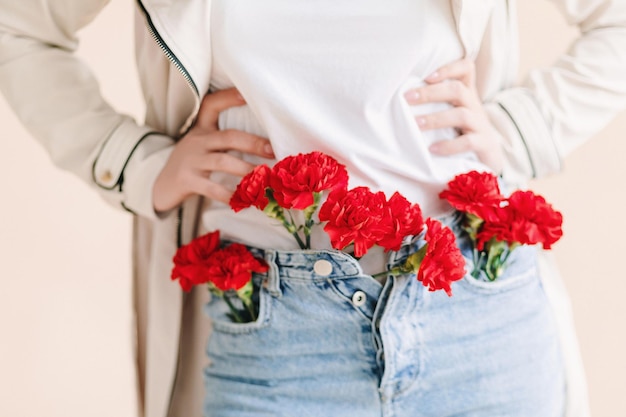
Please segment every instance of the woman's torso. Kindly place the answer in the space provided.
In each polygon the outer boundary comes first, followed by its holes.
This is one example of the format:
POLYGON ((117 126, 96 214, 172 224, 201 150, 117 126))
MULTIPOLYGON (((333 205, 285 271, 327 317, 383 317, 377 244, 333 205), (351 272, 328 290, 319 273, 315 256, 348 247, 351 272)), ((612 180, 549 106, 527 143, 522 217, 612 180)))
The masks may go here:
MULTIPOLYGON (((284 0, 270 0, 265 2, 212 0, 211 31, 213 62, 211 86, 215 90, 236 86, 247 101, 247 105, 225 111, 220 118, 221 129, 238 129, 269 137, 278 160, 288 155, 317 150, 331 155, 347 166, 350 176, 350 186, 368 186, 374 191, 383 191, 389 196, 397 191, 421 205, 425 215, 440 215, 449 209, 437 197, 444 184, 456 174, 474 169, 486 169, 473 154, 466 153, 450 157, 437 157, 427 150, 434 141, 454 139, 459 133, 451 128, 420 132, 414 115, 446 110, 452 106, 446 103, 434 103, 410 107, 403 96, 411 88, 424 85, 423 79, 442 65, 463 58, 463 48, 457 34, 450 4, 439 0, 337 1, 296 2, 284 0)), ((206 203, 201 225, 207 230, 220 229, 225 237, 255 246, 288 249, 297 247, 293 237, 255 208, 234 213, 226 205, 206 203)), ((213 174, 212 179, 233 188, 240 179, 225 175, 213 174)), ((321 232, 314 237, 313 248, 330 247, 321 232)), ((257 163, 273 163, 243 154, 244 159, 257 163)))
MULTIPOLYGON (((140 355, 146 354, 141 346, 157 347, 158 355, 149 347, 147 365, 151 375, 146 386, 146 414, 152 416, 164 416, 169 402, 163 400, 172 396, 170 407, 173 415, 184 414, 195 403, 200 410, 202 383, 198 382, 198 396, 195 402, 177 394, 189 392, 186 388, 177 383, 175 393, 171 392, 174 375, 178 374, 177 381, 192 380, 197 368, 192 362, 187 368, 184 364, 194 358, 201 363, 204 359, 202 344, 198 343, 197 355, 184 353, 180 357, 176 354, 178 346, 194 346, 193 337, 203 338, 189 330, 194 322, 187 316, 183 319, 176 315, 181 303, 180 289, 169 282, 170 263, 177 237, 180 243, 186 243, 197 234, 198 198, 189 198, 182 208, 180 217, 173 215, 158 223, 136 216, 137 227, 134 234, 139 250, 135 252, 136 278, 141 282, 151 282, 153 287, 148 304, 139 304, 136 308, 140 314, 144 308, 157 315, 166 312, 166 317, 158 320, 158 326, 152 326, 146 343, 140 346, 140 355)), ((155 2, 145 0, 140 3, 145 6, 150 23, 146 24, 145 18, 140 9, 137 21, 137 63, 141 76, 143 92, 147 103, 146 123, 156 129, 175 137, 185 131, 197 110, 201 95, 208 88, 211 64, 210 42, 205 42, 203 50, 191 40, 200 39, 202 29, 210 28, 207 11, 203 9, 204 0, 185 2, 182 11, 180 2, 172 0, 155 2), (175 58, 171 61, 154 40, 149 25, 156 31, 175 58), (172 62, 181 64, 183 77, 172 62)), ((508 11, 509 1, 450 1, 465 50, 465 56, 476 60, 478 87, 481 98, 486 99, 513 82, 518 54, 515 26, 516 14, 508 11)), ((223 121, 237 109, 223 113, 223 121)))

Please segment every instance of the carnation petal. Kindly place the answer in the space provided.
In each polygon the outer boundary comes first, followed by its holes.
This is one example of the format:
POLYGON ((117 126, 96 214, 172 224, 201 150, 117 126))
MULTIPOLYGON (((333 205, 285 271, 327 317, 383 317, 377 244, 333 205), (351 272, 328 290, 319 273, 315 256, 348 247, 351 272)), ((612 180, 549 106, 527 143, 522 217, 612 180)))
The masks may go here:
POLYGON ((451 206, 460 211, 470 213, 486 220, 492 215, 491 208, 499 206, 504 197, 500 192, 497 178, 494 174, 487 172, 470 171, 470 172, 458 175, 448 183, 448 187, 439 194, 440 198, 447 200, 451 206))
POLYGON ((284 208, 304 209, 313 204, 314 199, 313 194, 345 187, 348 180, 348 175, 345 166, 340 164, 333 158, 320 152, 312 152, 307 154, 301 154, 287 157, 276 163, 270 173, 269 184, 279 205, 284 208))
POLYGON ((451 283, 458 280, 462 279, 465 274, 465 261, 456 243, 456 238, 450 228, 444 226, 438 221, 430 218, 426 220, 427 231, 425 238, 428 246, 427 250, 417 275, 417 279, 425 285, 430 291, 434 291, 442 289, 450 296, 452 295, 451 288, 451 283))

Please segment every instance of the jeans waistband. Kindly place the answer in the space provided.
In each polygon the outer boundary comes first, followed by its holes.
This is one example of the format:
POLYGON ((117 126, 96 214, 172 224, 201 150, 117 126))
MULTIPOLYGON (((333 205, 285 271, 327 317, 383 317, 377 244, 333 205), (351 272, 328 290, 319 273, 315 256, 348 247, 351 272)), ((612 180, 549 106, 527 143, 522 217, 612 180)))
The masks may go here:
MULTIPOLYGON (((299 249, 289 250, 266 249, 247 246, 253 255, 266 261, 270 267, 270 271, 264 275, 268 276, 275 275, 283 279, 315 281, 334 279, 344 279, 364 275, 362 268, 357 259, 347 253, 335 249, 303 250, 299 249)), ((424 245, 423 234, 415 236, 407 236, 399 250, 389 252, 387 266, 388 270, 402 263, 408 256, 424 245)), ((461 225, 462 215, 456 211, 436 218, 451 229, 458 236, 461 231, 461 225)))
MULTIPOLYGON (((414 236, 408 236, 403 243, 399 250, 390 252, 388 257, 387 268, 390 269, 404 263, 407 257, 421 248, 425 244, 424 237, 424 233, 414 236)), ((443 225, 449 227, 457 238, 457 240, 462 231, 463 212, 454 211, 437 218, 443 225)))

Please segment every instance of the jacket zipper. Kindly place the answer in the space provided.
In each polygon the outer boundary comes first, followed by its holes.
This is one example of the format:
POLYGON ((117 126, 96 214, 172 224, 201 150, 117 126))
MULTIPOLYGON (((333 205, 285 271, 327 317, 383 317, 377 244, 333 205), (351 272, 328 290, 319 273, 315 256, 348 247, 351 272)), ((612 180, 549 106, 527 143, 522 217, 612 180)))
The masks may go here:
POLYGON ((169 60, 178 70, 198 97, 199 97, 199 91, 191 76, 187 70, 165 42, 156 29, 148 12, 144 6, 141 0, 137 0, 138 5, 146 17, 147 27, 151 35, 157 44, 169 60))
MULTIPOLYGON (((173 52, 167 45, 156 29, 148 12, 141 0, 136 0, 146 19, 148 29, 152 37, 168 59, 178 70, 186 81, 197 97, 199 97, 199 91, 191 76, 180 60, 176 56, 173 52)), ((177 226, 177 247, 181 247, 183 243, 182 240, 182 225, 183 209, 182 205, 177 212, 177 216, 176 220, 177 226)))
MULTIPOLYGON (((196 85, 188 71, 165 42, 156 29, 148 12, 144 6, 141 0, 136 0, 146 19, 147 27, 152 37, 157 44, 168 59, 177 69, 186 81, 197 97, 199 97, 199 91, 196 85)), ((176 368, 174 374, 174 379, 170 392, 170 396, 168 404, 168 408, 166 416, 170 416, 172 411, 172 403, 174 398, 175 388, 178 382, 181 359, 182 343, 182 335, 179 335, 179 340, 177 352, 176 368)), ((176 216, 176 224, 177 234, 176 238, 178 247, 182 246, 182 225, 183 209, 182 204, 177 211, 176 216)), ((182 302, 183 306, 187 302, 187 298, 184 293, 182 302)), ((181 324, 181 333, 182 331, 182 322, 181 324)), ((182 312, 181 319, 182 321, 182 312)))

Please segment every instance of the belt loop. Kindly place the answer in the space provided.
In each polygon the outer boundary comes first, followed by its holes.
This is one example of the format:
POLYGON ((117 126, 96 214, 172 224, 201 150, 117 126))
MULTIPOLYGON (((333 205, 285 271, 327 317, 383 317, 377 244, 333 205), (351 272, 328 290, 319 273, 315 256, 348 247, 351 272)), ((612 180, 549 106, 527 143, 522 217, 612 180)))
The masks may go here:
POLYGON ((397 266, 398 260, 405 256, 409 255, 410 250, 415 246, 415 242, 420 236, 406 236, 403 240, 401 247, 398 251, 392 251, 388 252, 386 265, 387 271, 392 269, 397 266))
POLYGON ((393 250, 388 253, 387 258, 386 266, 386 270, 389 271, 394 267, 398 257, 398 252, 393 250))
POLYGON ((280 288, 280 277, 279 270, 278 266, 275 261, 276 257, 276 251, 272 250, 265 250, 265 259, 269 267, 267 274, 267 276, 264 280, 262 285, 268 292, 271 295, 278 298, 282 296, 282 292, 280 288))

